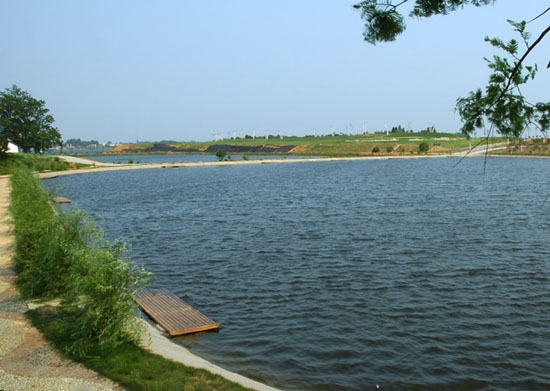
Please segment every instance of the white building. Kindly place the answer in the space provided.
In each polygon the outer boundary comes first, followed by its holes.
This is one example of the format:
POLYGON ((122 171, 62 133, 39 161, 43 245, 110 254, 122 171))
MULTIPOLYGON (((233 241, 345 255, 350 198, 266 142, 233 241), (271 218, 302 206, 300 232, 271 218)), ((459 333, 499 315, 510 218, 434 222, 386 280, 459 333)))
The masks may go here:
POLYGON ((18 153, 19 151, 19 150, 18 146, 10 142, 8 142, 8 147, 6 152, 11 153, 18 153))

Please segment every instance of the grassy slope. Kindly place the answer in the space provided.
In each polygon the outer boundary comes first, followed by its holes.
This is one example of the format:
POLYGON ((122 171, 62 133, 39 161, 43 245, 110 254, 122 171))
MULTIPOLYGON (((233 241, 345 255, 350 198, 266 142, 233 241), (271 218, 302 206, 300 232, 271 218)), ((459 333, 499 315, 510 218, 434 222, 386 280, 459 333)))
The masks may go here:
POLYGON ((31 170, 40 172, 49 171, 60 171, 78 167, 83 165, 72 165, 58 158, 53 157, 19 153, 14 154, 10 153, 8 154, 0 155, 0 175, 9 174, 14 166, 21 165, 28 166, 31 170))
MULTIPOLYGON (((213 142, 187 143, 173 143, 169 144, 182 148, 192 148, 204 150, 209 146, 223 144, 244 146, 265 145, 279 146, 284 145, 294 145, 298 147, 289 154, 300 155, 329 156, 362 156, 372 154, 373 148, 377 146, 382 154, 387 154, 387 147, 391 146, 394 150, 393 154, 406 153, 417 153, 419 144, 424 141, 430 145, 430 153, 447 153, 465 150, 471 145, 478 143, 480 139, 474 138, 469 140, 460 135, 439 133, 434 134, 426 133, 390 133, 389 135, 381 134, 357 135, 344 136, 340 135, 335 136, 305 137, 289 137, 281 138, 231 139, 221 140, 213 142)), ((148 148, 153 144, 147 143, 130 145, 132 149, 143 149, 148 148)), ((503 140, 495 138, 490 142, 498 142, 503 140)))
MULTIPOLYGON (((110 350, 108 354, 101 351, 92 351, 84 358, 69 356, 73 360, 78 362, 121 385, 128 391, 246 391, 247 389, 222 377, 200 369, 191 368, 151 353, 142 348, 130 343, 127 343, 110 350)), ((64 351, 70 339, 70 335, 64 335, 58 331, 59 313, 56 309, 49 307, 43 307, 26 313, 35 327, 42 331, 46 338, 60 351, 64 351)))

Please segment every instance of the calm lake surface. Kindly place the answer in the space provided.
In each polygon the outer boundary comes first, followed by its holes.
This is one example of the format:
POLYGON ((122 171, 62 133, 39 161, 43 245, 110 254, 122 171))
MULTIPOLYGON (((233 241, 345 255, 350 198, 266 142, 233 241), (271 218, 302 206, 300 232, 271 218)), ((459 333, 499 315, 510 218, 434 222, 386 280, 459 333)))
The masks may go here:
POLYGON ((550 390, 550 200, 543 202, 550 192, 550 159, 489 158, 483 175, 483 158, 469 158, 453 169, 456 159, 434 158, 167 169, 75 175, 45 181, 46 186, 69 198, 99 221, 109 238, 124 237, 131 243, 133 258, 156 275, 151 287, 165 287, 223 325, 221 331, 178 340, 196 353, 228 369, 287 390, 550 390))

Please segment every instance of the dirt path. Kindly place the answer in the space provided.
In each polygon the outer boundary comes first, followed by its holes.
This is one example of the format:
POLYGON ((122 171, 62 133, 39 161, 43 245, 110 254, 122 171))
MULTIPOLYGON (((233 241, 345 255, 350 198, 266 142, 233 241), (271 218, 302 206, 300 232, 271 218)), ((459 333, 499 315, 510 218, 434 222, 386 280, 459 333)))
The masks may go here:
POLYGON ((19 296, 14 284, 15 276, 12 267, 13 250, 14 244, 13 229, 8 211, 9 205, 9 178, 0 178, 0 391, 23 391, 27 390, 54 391, 95 391, 122 390, 117 385, 80 365, 61 357, 42 337, 39 331, 30 325, 24 314, 28 310, 28 306, 19 296))
POLYGON ((115 164, 100 162, 95 160, 83 158, 72 156, 62 155, 58 155, 57 158, 64 160, 71 163, 77 163, 89 165, 100 166, 106 166, 104 167, 112 166, 116 166, 120 164, 115 164))

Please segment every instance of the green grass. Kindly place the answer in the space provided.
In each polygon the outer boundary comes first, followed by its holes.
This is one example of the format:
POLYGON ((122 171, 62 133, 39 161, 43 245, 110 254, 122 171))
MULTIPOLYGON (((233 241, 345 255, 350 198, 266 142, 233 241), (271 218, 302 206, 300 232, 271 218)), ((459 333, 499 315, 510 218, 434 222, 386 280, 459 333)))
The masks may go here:
MULTIPOLYGON (((315 136, 297 137, 271 138, 267 139, 260 137, 253 139, 226 139, 217 141, 192 143, 169 143, 180 148, 189 148, 204 150, 209 146, 222 144, 240 146, 250 146, 267 145, 272 146, 293 145, 299 147, 287 155, 330 156, 363 156, 372 154, 372 150, 376 147, 385 155, 414 154, 418 152, 418 147, 421 142, 427 142, 429 146, 429 154, 448 153, 464 151, 468 148, 478 143, 481 139, 477 138, 468 139, 458 134, 419 132, 421 133, 402 133, 355 135, 315 136), (392 148, 394 152, 388 152, 388 147, 392 148)), ((150 143, 132 144, 131 148, 138 151, 150 147, 150 143)), ((501 142, 502 138, 491 138, 490 142, 501 142)), ((254 155, 254 153, 246 152, 246 154, 254 155)), ((257 153, 263 155, 268 153, 257 153)))
MULTIPOLYGON (((65 356, 80 363, 104 376, 113 380, 129 391, 243 391, 247 389, 222 377, 200 369, 191 368, 154 354, 132 343, 126 343, 108 351, 90 351, 86 357, 65 356)), ((59 324, 63 316, 61 310, 50 307, 42 307, 26 313, 34 326, 41 330, 48 341, 61 351, 66 351, 67 341, 70 340, 70 336, 60 332, 59 324)))
POLYGON ((46 171, 61 171, 73 168, 70 164, 56 157, 17 153, 17 154, 11 153, 0 155, 0 175, 10 174, 13 168, 21 165, 27 167, 33 171, 43 172, 46 171))

